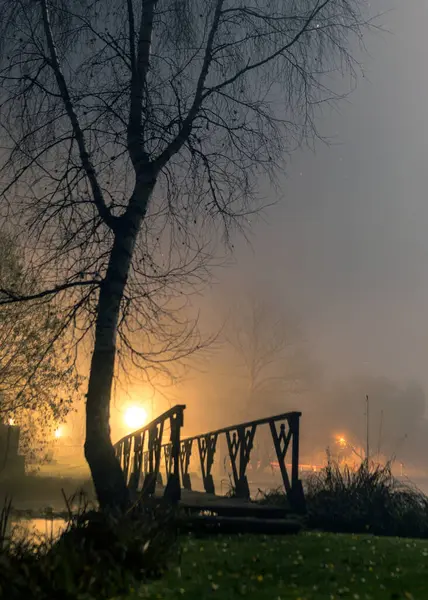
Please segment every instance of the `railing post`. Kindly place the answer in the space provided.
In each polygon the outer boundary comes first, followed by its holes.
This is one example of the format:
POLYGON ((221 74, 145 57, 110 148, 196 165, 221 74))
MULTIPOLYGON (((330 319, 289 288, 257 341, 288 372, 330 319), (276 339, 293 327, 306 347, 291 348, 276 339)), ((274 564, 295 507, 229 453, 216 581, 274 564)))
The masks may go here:
POLYGON ((299 479, 299 475, 298 471, 299 465, 299 438, 300 434, 299 421, 299 415, 293 415, 290 421, 291 428, 292 432, 292 471, 291 484, 292 488, 295 488, 299 479))
POLYGON ((128 437, 124 440, 123 447, 123 471, 126 483, 128 484, 129 473, 130 459, 132 440, 133 439, 128 437))
POLYGON ((290 502, 294 511, 300 513, 306 512, 306 505, 302 483, 299 477, 299 459, 300 437, 300 413, 294 413, 290 420, 290 426, 292 434, 292 474, 291 479, 290 502))
POLYGON ((218 436, 217 432, 198 437, 198 446, 200 458, 202 475, 204 487, 206 493, 215 494, 215 488, 213 478, 211 473, 218 436))
POLYGON ((149 472, 144 482, 143 489, 144 493, 148 495, 154 495, 156 489, 156 485, 160 468, 161 457, 162 439, 164 427, 164 420, 159 423, 152 426, 149 430, 149 472))
POLYGON ((191 479, 189 473, 190 458, 191 458, 193 442, 193 438, 181 440, 180 447, 180 465, 182 482, 184 489, 191 490, 192 488, 191 483, 191 479))
POLYGON ((232 475, 234 480, 235 490, 235 495, 238 497, 248 499, 250 498, 250 492, 246 472, 253 446, 253 442, 257 426, 255 423, 248 427, 244 426, 238 426, 231 436, 231 432, 226 430, 226 436, 232 469, 232 475))
POLYGON ((281 423, 279 433, 278 433, 275 419, 271 419, 269 424, 274 445, 282 478, 285 491, 288 499, 290 500, 290 496, 291 486, 286 466, 285 459, 292 433, 289 419, 287 419, 288 430, 287 432, 285 423, 281 423))
POLYGON ((129 481, 129 487, 132 494, 136 494, 138 491, 140 481, 141 473, 143 462, 143 452, 145 437, 145 431, 141 432, 143 433, 139 433, 134 436, 134 452, 133 469, 129 481))
POLYGON ((165 497, 172 502, 177 503, 181 497, 180 478, 179 474, 180 470, 180 450, 181 428, 183 425, 183 408, 175 414, 170 417, 170 426, 171 430, 170 441, 169 473, 167 474, 168 478, 164 494, 165 497))

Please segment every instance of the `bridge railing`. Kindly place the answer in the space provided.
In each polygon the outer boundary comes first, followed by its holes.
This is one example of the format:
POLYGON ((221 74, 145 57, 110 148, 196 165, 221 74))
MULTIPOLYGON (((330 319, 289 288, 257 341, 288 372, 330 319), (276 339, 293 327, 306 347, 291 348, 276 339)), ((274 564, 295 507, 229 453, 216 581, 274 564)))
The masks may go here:
POLYGON ((165 496, 179 500, 181 487, 192 490, 191 476, 189 470, 192 454, 195 448, 198 454, 204 489, 206 493, 215 494, 215 486, 212 473, 215 456, 220 440, 225 438, 235 497, 246 499, 251 498, 247 474, 256 437, 264 425, 264 434, 262 444, 267 446, 270 437, 276 457, 276 463, 281 476, 284 491, 292 509, 301 513, 304 509, 304 497, 302 485, 299 475, 299 456, 300 412, 290 412, 227 427, 181 440, 181 430, 185 405, 177 405, 143 428, 121 439, 115 445, 116 453, 131 489, 139 491, 140 480, 143 475, 142 494, 154 495, 163 460, 167 478, 165 496), (165 426, 169 422, 170 426, 169 439, 164 443, 165 426))
MULTIPOLYGON (((212 474, 215 454, 221 437, 225 437, 227 444, 228 456, 235 496, 244 499, 250 499, 250 491, 247 476, 247 468, 250 463, 252 451, 254 447, 256 437, 262 426, 268 426, 268 432, 275 452, 284 490, 290 505, 295 510, 299 512, 304 511, 304 497, 302 485, 299 475, 299 456, 300 412, 289 412, 220 429, 204 434, 181 440, 180 445, 180 471, 182 484, 185 489, 192 489, 189 471, 190 459, 195 445, 198 453, 204 489, 208 493, 215 494, 215 487, 212 474)), ((265 434, 262 443, 269 444, 265 434)))
POLYGON ((163 457, 165 460, 167 479, 164 496, 177 502, 180 498, 180 465, 181 429, 183 425, 183 416, 186 405, 176 405, 142 428, 120 439, 114 446, 116 454, 130 489, 135 492, 139 491, 141 476, 143 480, 141 492, 144 495, 154 495, 163 457), (164 443, 166 436, 169 440, 164 443))

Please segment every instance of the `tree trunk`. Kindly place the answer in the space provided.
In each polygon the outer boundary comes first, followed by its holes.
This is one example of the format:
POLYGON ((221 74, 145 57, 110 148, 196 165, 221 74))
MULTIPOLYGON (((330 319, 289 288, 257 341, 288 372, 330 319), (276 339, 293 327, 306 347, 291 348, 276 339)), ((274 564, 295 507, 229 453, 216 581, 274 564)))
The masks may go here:
POLYGON ((85 457, 89 465, 100 509, 106 512, 122 513, 130 506, 130 497, 122 470, 115 454, 110 435, 110 403, 115 361, 117 331, 120 313, 120 308, 128 276, 136 240, 149 198, 150 190, 143 210, 126 220, 116 232, 107 271, 100 289, 95 332, 95 340, 90 372, 86 405, 86 426, 85 457))

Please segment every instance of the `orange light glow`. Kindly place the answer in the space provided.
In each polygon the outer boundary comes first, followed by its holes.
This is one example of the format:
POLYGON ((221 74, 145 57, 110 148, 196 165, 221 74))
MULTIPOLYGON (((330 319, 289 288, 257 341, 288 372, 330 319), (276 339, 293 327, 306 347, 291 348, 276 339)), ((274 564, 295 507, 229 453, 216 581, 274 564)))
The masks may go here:
POLYGON ((343 436, 338 436, 337 439, 338 444, 342 447, 345 447, 347 445, 347 441, 345 437, 343 436))
POLYGON ((12 418, 10 418, 8 422, 9 426, 13 426, 15 424, 15 420, 12 418))
POLYGON ((133 430, 141 428, 147 423, 147 417, 148 419, 147 411, 143 407, 139 406, 131 406, 126 409, 124 416, 124 422, 129 429, 133 430))
POLYGON ((57 428, 54 433, 55 438, 58 439, 62 437, 62 432, 61 428, 57 428))

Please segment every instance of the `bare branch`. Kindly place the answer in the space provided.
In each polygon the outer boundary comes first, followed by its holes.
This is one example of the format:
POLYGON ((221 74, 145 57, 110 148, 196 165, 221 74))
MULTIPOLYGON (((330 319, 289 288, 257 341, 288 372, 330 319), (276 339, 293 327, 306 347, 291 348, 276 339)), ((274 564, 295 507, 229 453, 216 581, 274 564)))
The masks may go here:
POLYGON ((79 149, 81 160, 92 189, 94 201, 97 207, 100 216, 111 229, 114 229, 116 220, 115 219, 106 205, 92 164, 87 150, 83 132, 80 126, 61 67, 59 62, 56 48, 52 33, 49 16, 49 11, 47 5, 47 0, 40 0, 42 12, 43 24, 50 56, 50 65, 54 72, 58 87, 60 93, 74 133, 79 149))
POLYGON ((213 20, 207 41, 201 70, 199 75, 193 100, 191 107, 187 115, 183 121, 180 129, 176 137, 155 161, 154 164, 156 171, 161 170, 174 154, 177 153, 184 144, 189 136, 192 130, 193 123, 200 109, 203 98, 203 93, 205 84, 213 57, 213 49, 215 37, 219 26, 224 0, 216 0, 216 3, 213 20))
POLYGON ((127 0, 128 20, 129 49, 131 69, 132 73, 136 73, 136 51, 135 28, 135 17, 134 13, 133 0, 127 0))
MULTIPOLYGON (((142 115, 143 107, 144 88, 147 84, 147 77, 150 61, 150 52, 153 27, 154 10, 157 0, 142 0, 142 7, 137 56, 133 59, 134 65, 133 64, 130 86, 130 103, 128 127, 128 144, 130 156, 137 174, 143 165, 148 164, 148 157, 143 145, 142 115)), ((128 3, 130 31, 134 29, 134 21, 132 5, 129 5, 129 0, 128 3)), ((131 57, 135 57, 135 34, 130 34, 131 52, 131 57)))
POLYGON ((54 296, 66 290, 78 287, 94 286, 98 286, 102 283, 98 280, 94 280, 90 281, 77 281, 65 283, 57 286, 51 289, 47 289, 36 293, 23 295, 0 287, 0 305, 10 304, 20 302, 26 302, 43 298, 47 296, 54 296))
MULTIPOLYGON (((238 71, 232 76, 206 91, 204 95, 208 96, 214 92, 219 91, 226 87, 231 85, 244 75, 269 63, 274 61, 278 57, 283 54, 297 43, 302 36, 307 32, 311 24, 322 11, 332 0, 325 0, 322 2, 317 2, 314 8, 310 13, 303 25, 295 35, 288 42, 266 57, 257 61, 251 62, 251 58, 248 58, 247 65, 238 71)), ((258 14, 252 13, 253 15, 258 17, 258 14)), ((245 12, 251 12, 243 10, 245 12)))

